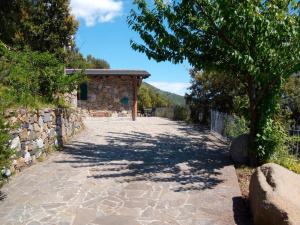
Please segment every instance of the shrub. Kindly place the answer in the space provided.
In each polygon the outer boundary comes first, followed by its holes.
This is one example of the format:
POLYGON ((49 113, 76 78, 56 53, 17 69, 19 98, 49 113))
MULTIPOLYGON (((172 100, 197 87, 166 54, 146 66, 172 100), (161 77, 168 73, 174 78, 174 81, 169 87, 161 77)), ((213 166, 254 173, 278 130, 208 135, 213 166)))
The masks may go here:
POLYGON ((278 153, 285 152, 287 151, 287 147, 286 142, 288 137, 287 133, 280 122, 276 121, 272 119, 268 119, 268 120, 262 130, 261 134, 257 134, 256 143, 258 147, 257 155, 260 162, 264 163, 265 162, 272 158, 272 156, 278 153))
POLYGON ((173 118, 174 120, 183 121, 187 121, 189 118, 190 113, 188 108, 183 106, 178 106, 178 105, 174 107, 174 118, 173 118))
POLYGON ((59 101, 59 93, 62 94, 74 90, 78 84, 81 80, 82 82, 81 75, 77 73, 73 75, 66 75, 64 69, 64 64, 59 61, 54 55, 46 52, 41 53, 28 50, 21 51, 15 51, 7 49, 0 41, 0 82, 7 87, 8 93, 15 98, 15 102, 25 106, 36 106, 38 102, 43 103, 55 103, 59 101))
POLYGON ((242 134, 248 133, 249 131, 249 127, 248 129, 249 123, 244 117, 234 117, 233 121, 228 119, 225 122, 225 130, 224 132, 226 137, 233 138, 234 138, 242 134))

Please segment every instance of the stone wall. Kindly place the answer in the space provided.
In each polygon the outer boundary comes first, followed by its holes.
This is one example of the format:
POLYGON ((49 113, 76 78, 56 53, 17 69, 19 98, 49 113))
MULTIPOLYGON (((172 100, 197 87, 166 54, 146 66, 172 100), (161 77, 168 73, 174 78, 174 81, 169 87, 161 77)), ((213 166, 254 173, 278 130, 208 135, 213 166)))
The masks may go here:
POLYGON ((47 153, 53 149, 61 146, 68 141, 71 137, 82 129, 83 129, 83 123, 81 115, 77 109, 54 109, 46 108, 48 109, 36 110, 29 110, 21 109, 14 111, 7 112, 7 119, 14 125, 14 129, 12 132, 11 148, 16 150, 15 158, 13 161, 13 169, 17 169, 17 170, 25 164, 29 164, 42 156, 44 157, 47 153))
POLYGON ((130 116, 133 104, 133 81, 131 77, 119 76, 114 77, 110 76, 111 77, 90 77, 88 83, 88 100, 78 100, 78 107, 82 109, 92 116, 109 117, 115 117, 130 116))
POLYGON ((68 103, 66 104, 73 108, 76 108, 78 104, 77 95, 77 90, 72 91, 74 92, 69 93, 65 93, 63 96, 65 103, 68 103))

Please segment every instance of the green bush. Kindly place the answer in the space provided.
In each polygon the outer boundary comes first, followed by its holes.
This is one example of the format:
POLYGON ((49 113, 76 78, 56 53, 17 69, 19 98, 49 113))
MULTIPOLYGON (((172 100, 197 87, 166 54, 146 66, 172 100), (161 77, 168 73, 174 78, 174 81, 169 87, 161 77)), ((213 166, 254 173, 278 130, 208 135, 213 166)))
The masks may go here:
POLYGON ((56 104, 59 100, 59 95, 74 90, 78 84, 78 83, 82 81, 81 74, 66 75, 64 69, 64 64, 59 61, 54 55, 46 52, 36 52, 28 50, 21 51, 16 51, 10 50, 2 44, 0 42, 0 81, 3 86, 7 87, 7 93, 15 98, 15 103, 24 106, 34 107, 40 103, 45 104, 56 104))
POLYGON ((185 121, 189 120, 189 117, 190 113, 188 108, 186 107, 177 105, 177 106, 174 107, 174 118, 172 119, 179 121, 185 121))
POLYGON ((256 142, 256 146, 258 146, 257 152, 258 160, 263 163, 267 161, 272 158, 272 157, 278 153, 287 152, 287 147, 286 143, 288 138, 288 135, 286 131, 281 123, 272 119, 268 119, 261 133, 257 134, 256 142))
POLYGON ((234 138, 242 134, 245 134, 249 132, 249 127, 248 129, 249 123, 244 117, 234 117, 233 121, 228 119, 225 122, 225 130, 224 132, 226 137, 233 138, 234 138))

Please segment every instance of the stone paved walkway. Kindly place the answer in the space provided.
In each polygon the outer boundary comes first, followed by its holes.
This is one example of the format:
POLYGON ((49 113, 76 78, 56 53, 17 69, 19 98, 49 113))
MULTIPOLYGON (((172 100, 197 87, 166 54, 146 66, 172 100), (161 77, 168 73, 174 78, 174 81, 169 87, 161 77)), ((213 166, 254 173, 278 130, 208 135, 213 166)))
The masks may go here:
POLYGON ((184 124, 158 118, 139 118, 138 122, 126 121, 111 121, 92 119, 86 121, 86 130, 78 136, 74 140, 63 152, 55 154, 46 161, 30 167, 12 179, 2 190, 4 199, 0 201, 0 224, 4 225, 9 224, 14 225, 23 224, 34 225, 45 224, 62 225, 66 224, 78 225, 91 224, 112 225, 222 225, 240 224, 235 213, 235 205, 240 193, 235 172, 224 146, 216 139, 204 132, 199 132, 184 124))

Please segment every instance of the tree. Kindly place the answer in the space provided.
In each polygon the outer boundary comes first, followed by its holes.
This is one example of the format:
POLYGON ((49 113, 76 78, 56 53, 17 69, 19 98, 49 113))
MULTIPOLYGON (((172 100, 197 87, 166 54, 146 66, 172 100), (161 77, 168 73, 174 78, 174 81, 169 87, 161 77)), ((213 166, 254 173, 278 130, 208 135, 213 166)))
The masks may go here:
POLYGON ((291 76, 286 84, 284 88, 283 98, 281 103, 283 109, 287 109, 291 113, 290 118, 294 124, 291 125, 300 125, 300 76, 298 73, 297 75, 291 76))
POLYGON ((149 89, 144 86, 142 86, 139 88, 138 95, 138 106, 139 110, 142 110, 144 108, 151 108, 152 106, 152 100, 149 94, 149 89))
POLYGON ((34 1, 22 0, 18 1, 14 0, 5 0, 0 2, 0 20, 1 24, 0 33, 0 38, 6 44, 23 49, 28 46, 31 50, 43 52, 47 51, 54 54, 61 59, 64 59, 65 55, 65 49, 70 48, 74 45, 73 37, 77 29, 78 24, 77 22, 70 12, 69 0, 46 0, 42 1, 40 0, 34 1))
POLYGON ((22 10, 25 11, 24 8, 28 9, 28 7, 25 3, 25 1, 19 0, 2 0, 4 1, 0 1, 0 40, 1 40, 5 43, 11 45, 19 42, 20 36, 20 32, 22 24, 19 22, 22 21, 22 10))
POLYGON ((151 89, 144 85, 143 85, 139 88, 138 97, 139 101, 138 102, 138 106, 139 110, 142 110, 144 108, 149 108, 166 107, 170 105, 170 101, 160 94, 156 92, 154 91, 156 90, 151 89))
POLYGON ((278 111, 282 87, 289 76, 300 69, 300 31, 299 2, 291 0, 275 0, 271 1, 251 0, 246 1, 234 0, 180 0, 171 2, 160 0, 155 0, 153 6, 149 6, 145 0, 135 0, 137 10, 132 10, 128 20, 130 27, 139 34, 144 43, 141 44, 131 41, 132 48, 159 62, 168 60, 174 63, 180 63, 186 60, 196 69, 207 71, 213 70, 222 72, 226 75, 238 80, 245 86, 249 100, 250 122, 250 135, 252 143, 251 158, 252 164, 267 161, 277 148, 275 141, 266 132, 275 124, 274 116, 278 111))
POLYGON ((202 123, 207 123, 208 120, 209 110, 212 109, 231 114, 236 114, 240 116, 246 116, 248 110, 240 110, 245 108, 240 103, 239 99, 245 99, 247 102, 247 96, 245 96, 244 89, 238 81, 234 79, 233 80, 231 76, 227 76, 222 73, 213 71, 203 71, 191 70, 190 73, 192 79, 191 80, 190 93, 185 96, 188 105, 190 106, 192 115, 191 114, 192 119, 196 121, 199 119, 198 116, 200 112, 203 114, 202 123), (234 89, 231 87, 236 87, 234 89))
POLYGON ((74 46, 74 42, 73 37, 77 29, 78 23, 70 12, 69 0, 40 0, 36 1, 32 1, 33 3, 29 11, 31 14, 28 21, 29 25, 28 28, 29 32, 28 39, 28 43, 33 50, 40 51, 48 51, 52 53, 62 54, 64 51, 64 49, 69 47, 74 46))
POLYGON ((106 61, 102 59, 98 59, 92 56, 93 55, 88 55, 86 59, 88 66, 88 68, 97 69, 109 69, 110 67, 109 63, 106 61))
POLYGON ((80 52, 78 48, 76 47, 73 48, 68 50, 66 56, 65 60, 66 62, 66 67, 69 68, 74 68, 85 69, 89 68, 90 65, 84 57, 80 52))

